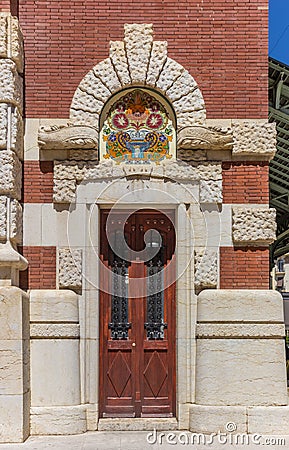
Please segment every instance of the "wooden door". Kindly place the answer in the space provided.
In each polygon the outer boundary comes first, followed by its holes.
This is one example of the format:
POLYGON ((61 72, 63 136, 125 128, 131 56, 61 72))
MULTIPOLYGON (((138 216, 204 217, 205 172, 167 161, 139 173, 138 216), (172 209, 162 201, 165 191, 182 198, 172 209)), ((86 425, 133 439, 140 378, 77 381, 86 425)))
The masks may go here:
POLYGON ((100 275, 102 288, 100 292, 100 399, 101 417, 171 417, 175 415, 175 304, 174 261, 175 235, 172 212, 164 214, 153 210, 141 210, 128 216, 129 213, 103 211, 101 222, 101 258, 103 263, 100 275), (124 233, 125 245, 122 238, 124 233))

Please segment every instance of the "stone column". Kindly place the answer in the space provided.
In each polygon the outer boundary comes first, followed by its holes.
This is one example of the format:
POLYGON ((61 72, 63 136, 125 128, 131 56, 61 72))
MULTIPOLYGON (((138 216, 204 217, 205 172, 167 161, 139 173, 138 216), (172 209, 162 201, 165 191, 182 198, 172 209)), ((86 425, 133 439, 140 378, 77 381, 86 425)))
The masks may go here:
POLYGON ((27 261, 17 252, 17 244, 21 243, 22 223, 22 209, 19 202, 21 197, 21 161, 23 157, 23 96, 22 83, 23 63, 22 37, 17 18, 13 17, 9 13, 0 12, 0 19, 0 442, 21 442, 26 439, 29 434, 29 417, 30 397, 29 374, 29 309, 28 296, 17 287, 19 270, 27 268, 27 261))

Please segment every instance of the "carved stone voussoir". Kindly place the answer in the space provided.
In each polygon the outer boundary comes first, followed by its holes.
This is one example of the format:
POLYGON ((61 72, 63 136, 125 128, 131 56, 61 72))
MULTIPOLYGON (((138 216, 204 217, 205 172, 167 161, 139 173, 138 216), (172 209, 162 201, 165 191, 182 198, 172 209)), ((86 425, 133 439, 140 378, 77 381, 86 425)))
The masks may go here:
POLYGON ((38 143, 40 148, 44 150, 79 149, 96 149, 98 146, 98 131, 94 127, 90 126, 68 124, 60 126, 56 125, 50 126, 40 126, 38 134, 38 143))
POLYGON ((229 129, 225 131, 220 128, 208 127, 196 125, 194 126, 186 126, 180 129, 179 128, 177 145, 178 149, 203 150, 231 150, 233 146, 233 139, 232 134, 229 129))
POLYGON ((276 239, 276 212, 274 208, 254 208, 232 207, 232 222, 233 240, 235 244, 242 245, 268 245, 276 239))
POLYGON ((216 250, 208 249, 204 248, 200 248, 195 250, 195 287, 199 289, 209 288, 213 288, 217 286, 218 280, 218 255, 216 250))
POLYGON ((232 121, 233 145, 233 155, 238 155, 263 157, 266 159, 272 159, 276 150, 276 127, 274 123, 243 122, 232 121))
POLYGON ((82 286, 82 249, 59 248, 58 254, 59 262, 59 287, 69 289, 80 289, 82 286))

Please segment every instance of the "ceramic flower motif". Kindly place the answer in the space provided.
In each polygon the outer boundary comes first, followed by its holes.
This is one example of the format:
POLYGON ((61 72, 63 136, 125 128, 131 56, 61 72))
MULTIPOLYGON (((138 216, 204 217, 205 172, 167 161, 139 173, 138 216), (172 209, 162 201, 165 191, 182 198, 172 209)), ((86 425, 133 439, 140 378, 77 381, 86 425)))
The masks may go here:
POLYGON ((158 100, 148 93, 138 88, 127 93, 120 99, 115 102, 110 109, 103 130, 103 139, 106 144, 106 153, 105 158, 111 158, 119 162, 123 161, 132 162, 157 162, 165 158, 171 157, 169 153, 170 143, 172 141, 173 131, 167 111, 164 107, 158 100))

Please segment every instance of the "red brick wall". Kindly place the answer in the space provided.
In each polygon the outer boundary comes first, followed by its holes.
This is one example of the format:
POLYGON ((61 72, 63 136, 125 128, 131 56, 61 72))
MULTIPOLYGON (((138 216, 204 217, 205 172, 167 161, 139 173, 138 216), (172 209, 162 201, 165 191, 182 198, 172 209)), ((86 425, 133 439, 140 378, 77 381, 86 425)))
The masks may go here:
POLYGON ((269 180, 268 182, 269 167, 267 162, 225 162, 222 164, 223 172, 222 170, 223 184, 223 203, 269 203, 269 180))
POLYGON ((246 247, 242 248, 232 247, 220 247, 220 289, 269 289, 269 248, 258 248, 246 247))
POLYGON ((51 203, 53 200, 53 161, 24 161, 23 166, 24 175, 23 178, 23 186, 22 195, 24 203, 51 203))
POLYGON ((23 289, 56 289, 56 247, 50 246, 25 246, 20 248, 20 251, 29 263, 28 269, 19 273, 20 275, 19 287, 23 289))
POLYGON ((155 39, 169 41, 169 55, 189 70, 199 84, 205 99, 208 117, 249 118, 267 118, 267 12, 268 0, 208 0, 204 1, 194 0, 140 2, 135 0, 68 0, 57 1, 33 0, 19 0, 19 17, 25 40, 26 68, 25 72, 26 88, 26 117, 68 117, 69 108, 74 91, 83 77, 95 64, 108 56, 109 40, 123 40, 123 24, 128 23, 154 23, 155 39))

